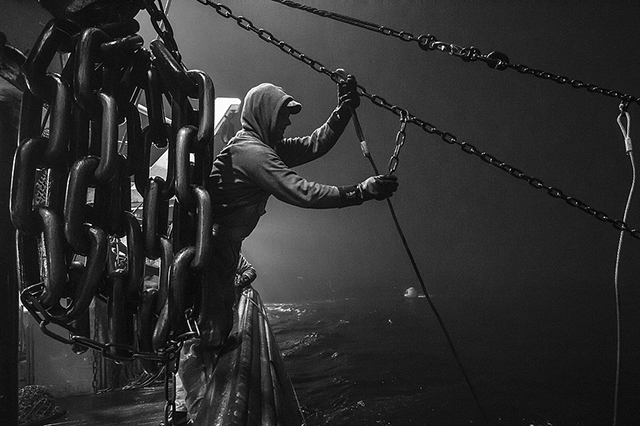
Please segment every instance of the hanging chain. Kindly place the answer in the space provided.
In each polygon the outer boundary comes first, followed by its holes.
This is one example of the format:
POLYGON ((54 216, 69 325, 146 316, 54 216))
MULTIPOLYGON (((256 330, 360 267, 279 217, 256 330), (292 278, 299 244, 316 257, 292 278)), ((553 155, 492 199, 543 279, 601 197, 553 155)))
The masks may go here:
POLYGON ((149 15, 153 26, 155 30, 176 60, 180 62, 181 58, 174 35, 173 29, 162 6, 162 0, 158 0, 160 5, 156 5, 155 0, 142 0, 144 7, 149 15))
POLYGON ((184 68, 166 14, 150 0, 145 3, 155 27, 160 21, 166 30, 158 31, 161 38, 150 43, 150 51, 143 48, 143 39, 128 22, 115 22, 103 31, 99 27, 79 28, 66 19, 53 19, 45 26, 23 68, 28 89, 24 91, 9 207, 12 222, 17 231, 17 265, 22 303, 47 336, 76 348, 94 350, 92 387, 96 393, 99 387, 100 355, 118 361, 140 361, 146 371, 153 374, 178 357, 182 341, 215 324, 216 301, 202 295, 195 310, 199 316, 188 323, 180 317, 187 307, 187 284, 198 278, 204 289, 205 269, 211 249, 211 200, 203 185, 212 164, 215 92, 211 78, 203 72, 184 68), (150 176, 151 144, 168 150, 168 177, 150 176), (93 337, 88 329, 91 302, 107 304, 106 336, 99 336, 96 309, 93 337), (145 261, 160 258, 161 270, 158 288, 146 288, 144 281, 145 261), (144 199, 143 225, 131 212, 131 178, 144 199), (71 53, 60 74, 45 72, 55 54, 71 46, 71 53), (150 123, 143 130, 135 98, 144 89, 150 123), (119 127, 126 122, 126 159, 118 148, 119 127), (169 201, 174 195, 174 237, 168 238, 169 201), (165 98, 171 106, 172 124, 165 124, 163 108, 165 98), (186 303, 168 305, 169 293, 186 303), (53 324, 69 332, 68 338, 49 325, 53 324), (199 110, 193 110, 189 98, 198 99, 199 110), (45 188, 37 182, 40 174, 47 177, 45 188), (43 123, 50 124, 43 133, 43 123))
POLYGON ((546 80, 550 80, 560 84, 568 84, 575 89, 585 89, 590 92, 597 93, 616 98, 629 102, 640 104, 640 98, 617 91, 605 88, 578 80, 529 67, 525 65, 511 63, 507 55, 501 52, 494 51, 484 56, 476 46, 465 47, 450 43, 441 42, 434 36, 430 34, 415 36, 409 32, 395 30, 391 28, 333 12, 322 10, 289 0, 271 0, 283 5, 342 22, 385 35, 397 38, 405 42, 416 42, 422 51, 440 51, 459 58, 466 62, 480 61, 486 63, 490 68, 499 70, 512 69, 522 74, 534 76, 546 80))
POLYGON ((396 136, 395 147, 394 152, 390 159, 388 168, 390 175, 394 173, 398 165, 399 161, 399 157, 400 151, 405 142, 406 138, 406 127, 408 118, 404 112, 401 112, 400 117, 400 123, 401 121, 400 129, 396 136))
MULTIPOLYGON (((390 103, 381 96, 368 93, 364 87, 358 84, 357 88, 361 96, 368 98, 373 104, 389 111, 400 117, 405 116, 407 121, 419 127, 425 132, 439 136, 446 144, 457 145, 466 153, 475 155, 485 162, 492 165, 518 179, 528 182, 533 188, 545 190, 551 197, 563 200, 569 205, 577 208, 603 222, 609 223, 616 229, 627 232, 635 238, 640 239, 640 229, 630 227, 626 222, 614 219, 602 211, 595 209, 555 187, 546 185, 539 179, 529 175, 466 142, 460 140, 452 133, 440 130, 435 126, 415 116, 405 109, 390 103)), ((256 27, 251 21, 244 17, 234 15, 230 8, 224 5, 207 0, 196 0, 202 4, 212 7, 220 15, 225 18, 231 18, 243 29, 253 32, 265 41, 277 47, 294 58, 304 63, 317 72, 328 76, 337 84, 341 78, 339 74, 327 68, 319 62, 312 59, 285 42, 276 38, 273 34, 261 28, 256 27)), ((625 101, 637 100, 629 98, 625 101)))

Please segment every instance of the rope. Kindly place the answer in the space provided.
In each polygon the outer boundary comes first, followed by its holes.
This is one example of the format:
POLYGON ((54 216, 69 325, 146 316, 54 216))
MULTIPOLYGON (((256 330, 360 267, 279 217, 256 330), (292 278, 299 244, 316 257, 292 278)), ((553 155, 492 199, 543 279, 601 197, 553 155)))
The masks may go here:
MULTIPOLYGON (((482 406, 475 390, 458 354, 457 350, 450 335, 442 317, 441 316, 427 290, 426 286, 398 219, 394 207, 390 198, 386 198, 387 203, 394 223, 421 287, 426 298, 443 332, 456 362, 464 378, 478 408, 486 424, 489 424, 487 416, 482 406)), ((351 107, 352 116, 355 132, 359 140, 364 155, 369 161, 376 176, 380 174, 373 158, 367 146, 362 128, 360 124, 356 110, 351 107)), ((337 70, 337 73, 344 76, 344 70, 337 70)), ((403 131, 407 121, 402 120, 403 125, 401 131, 403 131)), ((390 173, 394 172, 390 169, 390 173)))
POLYGON ((490 423, 468 374, 465 369, 459 356, 452 339, 445 325, 444 321, 427 291, 426 286, 413 255, 408 245, 408 243, 402 230, 393 206, 390 199, 386 199, 395 225, 419 282, 425 296, 444 334, 456 362, 461 372, 479 410, 486 424, 490 423))
MULTIPOLYGON (((614 391, 613 420, 613 426, 616 426, 617 422, 618 399, 620 375, 621 345, 621 315, 619 289, 619 264, 624 233, 622 230, 620 233, 616 255, 615 271, 614 276, 614 285, 616 309, 616 367, 614 391)), ((626 106, 623 102, 620 106, 620 113, 617 118, 617 122, 623 135, 627 154, 630 160, 632 169, 632 180, 623 217, 623 221, 625 221, 629 211, 636 180, 636 169, 632 149, 632 145, 630 136, 630 115, 626 110, 626 106), (626 127, 623 123, 622 116, 626 117, 626 127)))

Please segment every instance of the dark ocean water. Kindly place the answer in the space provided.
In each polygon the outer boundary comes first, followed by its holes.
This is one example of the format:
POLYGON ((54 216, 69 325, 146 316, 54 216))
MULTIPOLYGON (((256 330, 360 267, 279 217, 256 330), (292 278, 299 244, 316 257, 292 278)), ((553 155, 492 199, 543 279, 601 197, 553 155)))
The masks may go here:
MULTIPOLYGON (((267 304, 268 315, 309 426, 330 425, 481 425, 485 422, 437 321, 425 298, 408 299, 401 295, 392 297, 372 297, 289 304, 267 304)), ((584 314, 582 310, 558 311, 554 306, 545 311, 537 307, 528 311, 518 304, 502 309, 486 309, 470 296, 432 298, 444 321, 490 424, 507 425, 599 426, 612 424, 615 371, 615 341, 610 324, 603 324, 594 313, 584 314)), ((640 399, 637 391, 622 390, 619 404, 618 425, 640 425, 640 399)), ((629 381, 638 382, 637 374, 629 381)))

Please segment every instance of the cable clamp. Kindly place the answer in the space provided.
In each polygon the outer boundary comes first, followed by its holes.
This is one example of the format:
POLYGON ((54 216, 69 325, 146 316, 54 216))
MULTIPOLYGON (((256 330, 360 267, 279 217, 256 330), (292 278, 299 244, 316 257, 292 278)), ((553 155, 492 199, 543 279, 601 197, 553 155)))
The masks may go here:
POLYGON ((628 102, 622 101, 619 106, 620 113, 617 118, 617 122, 619 126, 623 136, 626 149, 626 152, 629 153, 632 151, 632 142, 630 136, 630 123, 631 121, 629 113, 627 111, 628 106, 628 102), (623 115, 626 120, 626 126, 623 122, 623 115))

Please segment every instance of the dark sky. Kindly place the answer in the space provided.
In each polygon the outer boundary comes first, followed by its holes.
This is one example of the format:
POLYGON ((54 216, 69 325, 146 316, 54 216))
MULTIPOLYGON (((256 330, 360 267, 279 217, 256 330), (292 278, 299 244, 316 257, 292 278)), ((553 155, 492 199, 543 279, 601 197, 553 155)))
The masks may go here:
MULTIPOLYGON (((226 6, 331 69, 346 68, 369 93, 374 93, 505 162, 615 218, 621 220, 631 182, 631 168, 617 121, 619 100, 508 70, 496 71, 479 62, 469 63, 439 51, 424 52, 416 45, 266 1, 231 1, 226 6)), ((470 293, 489 306, 521 294, 524 298, 612 303, 618 230, 522 181, 410 124, 397 172, 401 187, 392 200, 400 222, 429 291, 435 295, 470 293)), ((352 16, 416 35, 429 33, 444 42, 477 47, 484 55, 494 50, 506 53, 510 61, 636 96, 640 94, 640 54, 637 21, 640 4, 630 1, 611 5, 607 2, 493 1, 324 1, 306 1, 311 6, 352 16)), ((384 201, 340 210, 302 210, 271 199, 257 230, 244 242, 245 253, 258 269, 256 287, 266 301, 328 298, 374 292, 400 292, 418 283, 384 201)), ((173 1, 169 15, 185 65, 210 73, 219 96, 243 97, 249 88, 266 80, 281 86, 303 104, 303 111, 293 118, 288 136, 307 134, 322 123, 336 104, 335 85, 331 80, 197 2, 173 1)), ((340 185, 357 183, 373 173, 362 155, 352 125, 338 144, 326 157, 296 170, 309 180, 340 185)), ((386 171, 399 126, 398 117, 364 99, 358 113, 377 166, 386 171)), ((637 286, 639 242, 627 236, 624 241, 620 283, 637 286)), ((638 116, 638 104, 630 105, 632 140, 639 135, 632 119, 638 116)), ((632 227, 640 226, 637 207, 631 210, 628 221, 632 227)), ((142 18, 145 38, 153 38, 147 22, 142 18)))
MULTIPOLYGON (((441 51, 422 52, 416 45, 263 0, 223 2, 234 11, 331 69, 346 68, 368 92, 376 94, 507 163, 617 219, 621 220, 631 182, 631 169, 617 122, 619 100, 508 70, 496 71, 479 62, 466 63, 441 51)), ((451 145, 410 124, 397 171, 401 187, 392 199, 400 222, 428 288, 433 295, 469 294, 493 308, 507 300, 575 302, 612 306, 618 230, 451 145)), ((484 55, 494 50, 506 53, 510 61, 636 96, 640 96, 640 35, 637 30, 640 3, 636 1, 408 1, 351 1, 307 0, 307 4, 420 35, 429 33, 444 42, 477 47, 484 55)), ((402 294, 405 288, 419 285, 385 202, 369 202, 361 206, 337 210, 302 210, 272 198, 256 231, 246 241, 243 249, 260 274, 255 286, 266 301, 322 299, 367 293, 402 294)), ((336 104, 336 87, 331 80, 196 1, 173 0, 169 16, 186 67, 206 71, 214 81, 217 95, 242 98, 248 89, 266 80, 281 86, 303 104, 303 111, 293 118, 287 136, 308 134, 325 120, 336 104)), ((296 169, 306 179, 336 185, 355 184, 373 174, 350 124, 338 145, 322 159, 296 169)), ((386 170, 399 126, 398 117, 364 99, 357 113, 379 169, 386 170)), ((624 240, 620 282, 623 286, 638 287, 640 242, 627 236, 624 240)), ((631 139, 640 139, 638 107, 631 104, 631 139)), ((155 37, 146 12, 138 16, 146 43, 155 37)), ((3 27, 11 42, 25 27, 4 19, 3 27)), ((632 227, 640 226, 637 201, 627 219, 632 227)))

